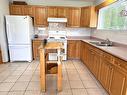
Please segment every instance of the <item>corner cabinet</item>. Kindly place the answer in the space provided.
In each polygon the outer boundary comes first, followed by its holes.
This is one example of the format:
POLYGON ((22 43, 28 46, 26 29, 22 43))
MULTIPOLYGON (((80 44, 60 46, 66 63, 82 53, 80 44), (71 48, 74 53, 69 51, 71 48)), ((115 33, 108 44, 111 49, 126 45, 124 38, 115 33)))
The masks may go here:
POLYGON ((94 6, 91 6, 87 7, 82 7, 81 10, 81 27, 96 27, 97 25, 97 12, 95 11, 95 7, 94 6))
POLYGON ((47 8, 45 7, 39 6, 41 7, 37 6, 39 7, 35 7, 35 11, 34 14, 35 12, 34 22, 34 26, 47 26, 47 8))

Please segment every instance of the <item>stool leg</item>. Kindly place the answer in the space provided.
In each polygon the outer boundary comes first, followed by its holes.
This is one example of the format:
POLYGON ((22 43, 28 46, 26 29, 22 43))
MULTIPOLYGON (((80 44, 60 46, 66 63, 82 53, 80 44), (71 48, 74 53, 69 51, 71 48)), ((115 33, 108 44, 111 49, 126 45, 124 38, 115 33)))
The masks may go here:
POLYGON ((57 83, 58 91, 62 91, 62 65, 60 64, 58 64, 58 72, 57 79, 57 83))
POLYGON ((45 92, 46 90, 46 79, 45 66, 45 60, 44 49, 40 49, 40 83, 41 91, 45 92))

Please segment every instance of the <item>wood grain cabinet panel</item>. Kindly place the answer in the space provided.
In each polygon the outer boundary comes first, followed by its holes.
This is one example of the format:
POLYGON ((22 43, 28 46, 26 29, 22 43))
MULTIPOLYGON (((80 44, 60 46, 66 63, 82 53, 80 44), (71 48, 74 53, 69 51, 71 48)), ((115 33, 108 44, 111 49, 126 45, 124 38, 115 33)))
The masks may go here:
POLYGON ((111 64, 108 60, 104 59, 101 59, 101 61, 100 65, 101 65, 100 69, 100 73, 99 80, 103 86, 108 92, 109 90, 109 84, 111 80, 113 71, 112 64, 111 66, 112 62, 111 64))
POLYGON ((24 5, 10 5, 10 14, 13 15, 24 15, 24 5))
POLYGON ((70 27, 80 27, 80 18, 81 12, 81 8, 68 8, 67 12, 68 10, 67 16, 68 14, 67 19, 68 17, 68 23, 66 24, 70 27))
POLYGON ((32 44, 33 48, 33 59, 35 59, 35 60, 39 58, 39 49, 38 49, 42 42, 41 40, 33 40, 32 44))
POLYGON ((48 17, 57 17, 57 7, 47 7, 47 13, 48 17))
POLYGON ((35 12, 34 25, 37 26, 47 26, 47 14, 46 7, 39 6, 41 7, 35 7, 35 11, 34 14, 35 12))
POLYGON ((67 12, 68 8, 66 7, 57 7, 57 17, 63 18, 67 18, 67 12))
POLYGON ((2 54, 0 49, 0 64, 4 63, 2 61, 2 54))
POLYGON ((68 43, 67 47, 67 51, 68 59, 79 59, 80 57, 80 41, 73 40, 69 40, 68 43))
POLYGON ((23 14, 25 15, 28 15, 32 17, 34 17, 34 6, 26 5, 24 5, 23 13, 24 12, 23 14))
POLYGON ((91 6, 87 7, 82 7, 81 10, 81 27, 96 27, 97 23, 97 12, 95 11, 95 7, 94 6, 91 6))
MULTIPOLYGON (((110 95, 126 95, 127 93, 127 68, 125 72, 124 69, 123 69, 119 66, 123 64, 125 65, 125 61, 119 60, 120 59, 115 59, 114 64, 117 64, 117 66, 114 66, 113 69, 112 79, 111 80, 109 90, 110 95)), ((126 65, 127 67, 127 63, 126 61, 126 65)))

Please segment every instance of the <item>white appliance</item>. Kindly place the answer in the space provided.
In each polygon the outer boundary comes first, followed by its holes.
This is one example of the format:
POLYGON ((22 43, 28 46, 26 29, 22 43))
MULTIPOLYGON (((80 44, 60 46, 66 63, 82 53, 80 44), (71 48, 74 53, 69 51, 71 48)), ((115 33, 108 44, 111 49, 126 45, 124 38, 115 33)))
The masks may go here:
POLYGON ((32 18, 28 16, 18 16, 12 15, 8 15, 4 17, 6 17, 6 23, 7 37, 9 50, 10 60, 11 62, 16 61, 27 61, 31 62, 32 60, 32 41, 33 29, 32 18))
POLYGON ((67 18, 52 18, 50 17, 46 20, 49 22, 54 22, 52 23, 57 22, 67 22, 67 18))
MULTIPOLYGON (((47 42, 62 42, 64 46, 63 56, 63 60, 67 60, 67 42, 66 31, 49 31, 49 35, 47 39, 47 42)), ((57 60, 57 53, 49 53, 49 60, 57 60)))

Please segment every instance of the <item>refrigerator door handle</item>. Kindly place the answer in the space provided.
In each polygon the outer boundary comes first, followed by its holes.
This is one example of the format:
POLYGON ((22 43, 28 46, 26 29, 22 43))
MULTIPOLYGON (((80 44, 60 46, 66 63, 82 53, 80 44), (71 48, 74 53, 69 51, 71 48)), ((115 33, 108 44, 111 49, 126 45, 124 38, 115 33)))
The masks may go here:
POLYGON ((10 29, 10 25, 7 23, 7 27, 6 25, 7 29, 8 39, 9 44, 12 40, 12 37, 10 31, 11 33, 10 29))

